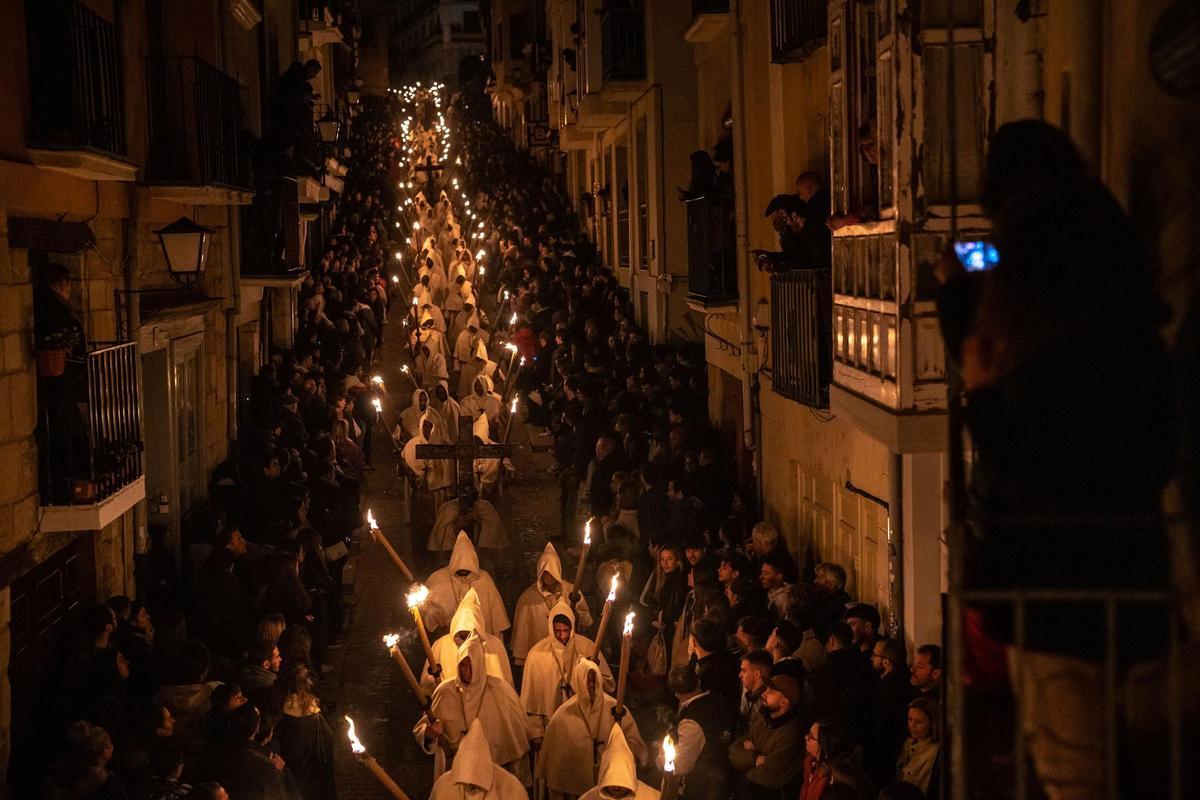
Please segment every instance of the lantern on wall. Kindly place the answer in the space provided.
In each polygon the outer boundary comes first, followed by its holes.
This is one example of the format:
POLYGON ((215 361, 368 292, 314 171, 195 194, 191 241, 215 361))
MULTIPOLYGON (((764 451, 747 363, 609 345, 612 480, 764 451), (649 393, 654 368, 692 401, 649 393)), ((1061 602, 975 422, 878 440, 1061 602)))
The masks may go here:
POLYGON ((336 143, 340 127, 340 123, 338 119, 333 116, 331 112, 327 110, 325 114, 317 120, 317 128, 319 137, 323 144, 330 145, 336 143))
POLYGON ((183 217, 156 231, 166 259, 168 271, 172 278, 186 287, 190 287, 204 275, 209 247, 214 230, 202 225, 187 217, 183 217))

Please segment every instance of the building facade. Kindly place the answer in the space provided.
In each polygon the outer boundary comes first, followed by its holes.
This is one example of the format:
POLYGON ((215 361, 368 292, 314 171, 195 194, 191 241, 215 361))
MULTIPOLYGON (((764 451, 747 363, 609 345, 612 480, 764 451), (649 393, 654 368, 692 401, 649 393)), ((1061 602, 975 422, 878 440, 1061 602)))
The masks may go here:
MULTIPOLYGON (((767 519, 776 523, 803 564, 832 560, 847 568, 850 594, 879 606, 887 628, 913 646, 942 640, 942 602, 948 588, 946 534, 949 523, 945 354, 936 318, 934 266, 951 237, 978 238, 989 228, 979 203, 987 139, 1005 121, 1039 117, 1065 130, 1161 252, 1165 296, 1182 312, 1190 292, 1181 221, 1197 204, 1181 182, 1196 175, 1195 156, 1183 156, 1177 144, 1197 108, 1160 76, 1169 26, 1167 0, 1083 3, 871 0, 706 0, 604 4, 587 0, 546 0, 548 116, 565 164, 565 183, 604 259, 629 289, 638 318, 658 341, 683 327, 704 338, 709 369, 709 413, 767 519), (810 170, 820 175, 839 225, 831 237, 831 270, 759 270, 755 251, 779 251, 777 236, 764 212, 773 196, 795 192, 796 177, 810 170), (689 185, 689 152, 716 148, 721 141, 733 146, 725 190, 678 203, 675 188, 689 185), (1148 177, 1161 191, 1140 191, 1148 177)), ((497 99, 497 117, 521 118, 515 107, 497 99)))
POLYGON ((486 46, 483 18, 478 0, 400 0, 396 3, 390 35, 390 48, 392 63, 391 77, 393 85, 440 82, 448 86, 455 86, 463 59, 484 57, 486 46))
POLYGON ((356 34, 351 4, 325 0, 157 0, 141 4, 102 0, 0 3, 11 30, 0 49, 9 74, 2 91, 11 111, 0 124, 0 288, 3 299, 0 440, 3 468, 0 514, 0 754, 13 796, 25 796, 33 776, 21 772, 40 743, 37 723, 57 645, 58 622, 76 605, 122 594, 145 599, 147 561, 184 569, 190 521, 204 502, 212 467, 234 455, 250 384, 271 345, 291 343, 299 270, 327 222, 324 206, 339 186, 336 141, 320 142, 314 118, 351 120, 356 34), (303 168, 278 156, 283 117, 279 80, 294 62, 314 59, 323 69, 309 80, 316 105, 288 123, 310 150, 303 168), (56 307, 39 288, 58 264, 70 270, 70 293, 62 302, 83 333, 69 346, 49 325, 56 307), (207 231, 203 258, 168 261, 163 229, 182 219, 207 231))

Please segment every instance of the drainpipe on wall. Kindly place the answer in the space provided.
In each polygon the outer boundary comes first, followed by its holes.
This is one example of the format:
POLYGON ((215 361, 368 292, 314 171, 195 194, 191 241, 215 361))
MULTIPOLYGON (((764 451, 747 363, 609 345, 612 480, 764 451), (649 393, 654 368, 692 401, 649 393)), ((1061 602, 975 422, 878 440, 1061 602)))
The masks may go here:
POLYGON ((226 231, 230 234, 225 237, 226 263, 229 271, 230 305, 225 311, 226 338, 227 442, 229 457, 236 457, 238 393, 238 351, 240 339, 237 324, 237 318, 241 307, 240 284, 238 270, 240 262, 235 261, 235 254, 241 249, 234 246, 236 223, 234 216, 237 212, 237 206, 226 206, 226 231))
MULTIPOLYGON (((117 331, 118 336, 123 335, 126 340, 135 342, 139 339, 140 321, 140 295, 136 293, 139 232, 141 220, 138 187, 130 182, 125 188, 128 216, 123 222, 123 243, 122 278, 125 304, 124 331, 117 331)), ((126 579, 126 593, 144 601, 149 587, 143 586, 136 577, 144 571, 141 562, 145 561, 150 551, 150 539, 148 531, 147 500, 144 498, 133 506, 132 521, 132 530, 134 537, 134 574, 131 587, 129 578, 126 579)), ((145 419, 145 400, 142 379, 141 358, 138 362, 138 387, 139 418, 145 419)))
POLYGON ((904 615, 904 576, 903 572, 904 542, 904 456, 899 453, 892 453, 889 474, 888 538, 887 545, 888 562, 889 620, 890 637, 902 639, 904 615))
POLYGON ((730 18, 733 25, 731 58, 733 63, 735 84, 732 94, 732 110, 735 128, 733 139, 735 179, 736 256, 737 260, 739 344, 742 352, 742 423, 744 444, 753 454, 755 491, 758 509, 762 513, 763 500, 762 481, 762 458, 757 428, 759 381, 758 366, 751 321, 751 290, 749 252, 749 223, 748 202, 749 186, 746 165, 746 121, 744 97, 743 37, 744 31, 740 16, 740 0, 730 0, 730 18))

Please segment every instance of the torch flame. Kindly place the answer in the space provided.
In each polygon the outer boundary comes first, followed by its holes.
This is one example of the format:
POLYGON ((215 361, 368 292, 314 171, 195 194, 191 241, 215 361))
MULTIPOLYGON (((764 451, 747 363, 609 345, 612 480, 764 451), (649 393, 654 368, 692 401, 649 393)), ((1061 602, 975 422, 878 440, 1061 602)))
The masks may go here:
POLYGON ((402 365, 401 370, 403 372, 407 374, 409 372, 409 368, 408 365, 402 365))
POLYGON ((669 734, 664 737, 662 745, 662 750, 664 762, 663 771, 667 773, 673 773, 675 770, 675 764, 676 750, 675 745, 669 734))
POLYGON ((394 275, 392 277, 392 281, 393 283, 398 285, 399 283, 399 277, 394 275))
POLYGON ((356 734, 354 721, 346 714, 344 718, 348 724, 347 734, 352 750, 356 754, 362 754, 366 752, 366 748, 361 743, 356 734))
POLYGON ((382 385, 384 381, 381 375, 375 375, 371 377, 371 382, 378 385, 382 385))
POLYGON ((368 509, 367 517, 367 521, 369 526, 372 530, 379 529, 376 521, 371 510, 372 509, 368 509))
POLYGON ((398 645, 400 638, 399 634, 391 633, 393 634, 387 634, 382 637, 385 646, 390 649, 398 645))
POLYGON ((610 591, 607 597, 607 602, 611 603, 615 601, 618 584, 618 578, 617 574, 614 574, 611 579, 610 586, 610 591))
POLYGON ((513 312, 510 319, 510 325, 515 325, 517 321, 518 317, 518 316, 517 312, 513 312))
POLYGON ((631 636, 633 631, 633 627, 635 615, 635 612, 631 611, 626 615, 623 631, 623 636, 631 636))
POLYGON ((594 517, 590 517, 585 523, 585 532, 583 542, 586 546, 591 544, 591 527, 594 517))
POLYGON ((382 413, 382 407, 380 399, 376 398, 372 402, 377 413, 382 413))
POLYGON ((519 362, 519 366, 523 367, 526 363, 526 359, 523 355, 519 362))
POLYGON ((514 414, 517 412, 518 404, 518 398, 514 397, 512 401, 510 409, 510 413, 514 414))
POLYGON ((476 254, 476 259, 480 260, 484 259, 486 254, 484 250, 480 249, 476 254))
POLYGON ((508 350, 513 353, 517 353, 518 349, 516 345, 510 342, 505 344, 504 347, 507 351, 508 350))
POLYGON ((425 585, 417 583, 413 586, 407 594, 406 598, 407 604, 410 609, 418 607, 424 603, 429 595, 429 590, 425 585))

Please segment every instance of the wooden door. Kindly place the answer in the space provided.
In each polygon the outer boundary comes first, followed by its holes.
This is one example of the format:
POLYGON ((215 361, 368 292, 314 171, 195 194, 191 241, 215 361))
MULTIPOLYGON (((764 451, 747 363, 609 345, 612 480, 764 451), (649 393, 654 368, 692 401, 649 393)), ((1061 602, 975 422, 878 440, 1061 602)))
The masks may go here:
POLYGON ((93 538, 90 533, 78 537, 71 543, 15 581, 10 587, 11 607, 11 655, 9 669, 12 702, 11 751, 7 780, 15 797, 38 797, 53 744, 61 738, 60 721, 53 701, 59 694, 57 679, 64 648, 64 618, 82 604, 94 601, 96 592, 93 538))

